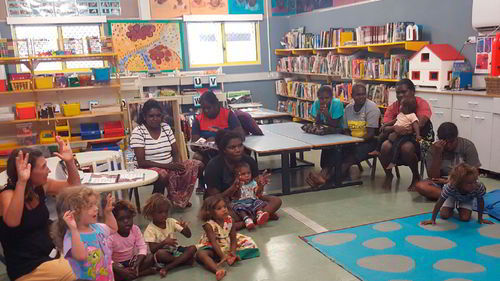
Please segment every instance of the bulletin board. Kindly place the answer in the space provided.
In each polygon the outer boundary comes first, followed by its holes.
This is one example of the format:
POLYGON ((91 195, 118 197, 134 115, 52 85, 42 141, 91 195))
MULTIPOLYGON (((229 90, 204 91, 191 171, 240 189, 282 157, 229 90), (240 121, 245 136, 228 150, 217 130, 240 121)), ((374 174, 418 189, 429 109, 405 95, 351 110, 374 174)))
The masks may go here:
POLYGON ((170 71, 178 69, 180 70, 184 69, 183 46, 182 40, 183 34, 183 28, 180 21, 122 21, 110 21, 109 26, 112 36, 113 44, 118 57, 118 67, 120 71, 130 71, 134 72, 145 71, 170 71))
POLYGON ((340 7, 353 4, 365 2, 371 2, 374 0, 272 0, 272 16, 281 16, 297 14, 301 13, 310 12, 318 9, 322 9, 334 7, 340 7))
POLYGON ((264 0, 228 0, 229 8, 229 14, 263 14, 264 12, 264 0))
POLYGON ((6 2, 8 14, 11 17, 46 17, 69 16, 119 16, 121 11, 120 0, 60 0, 56 1, 52 0, 5 0, 6 2))
POLYGON ((152 19, 162 19, 179 17, 190 14, 190 0, 149 0, 150 4, 151 14, 152 19))
POLYGON ((191 14, 195 15, 204 14, 213 14, 215 15, 228 14, 228 0, 191 0, 190 4, 191 14))

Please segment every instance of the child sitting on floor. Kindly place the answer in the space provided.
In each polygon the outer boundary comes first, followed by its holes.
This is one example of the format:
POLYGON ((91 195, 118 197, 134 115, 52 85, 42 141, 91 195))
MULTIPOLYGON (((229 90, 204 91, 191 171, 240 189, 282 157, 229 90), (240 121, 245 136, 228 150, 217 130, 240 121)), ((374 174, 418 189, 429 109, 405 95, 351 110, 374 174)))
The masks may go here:
MULTIPOLYGON (((118 231, 110 236, 109 241, 110 248, 112 249, 113 271, 115 276, 115 280, 132 280, 142 276, 151 275, 156 273, 154 256, 150 253, 148 255, 148 249, 143 237, 141 231, 137 225, 133 224, 133 219, 136 214, 136 209, 129 201, 123 200, 119 200, 115 205, 113 209, 113 213, 117 221, 118 227, 118 231)), ((162 268, 160 275, 165 273, 162 268)))
POLYGON ((187 238, 191 238, 191 231, 188 226, 188 223, 180 220, 173 219, 168 217, 172 204, 163 194, 155 193, 148 200, 143 209, 143 214, 145 218, 151 221, 144 232, 144 240, 148 243, 151 253, 153 253, 156 263, 161 266, 164 264, 165 275, 170 270, 181 265, 192 265, 194 261, 194 256, 196 252, 196 246, 191 246, 185 247, 179 246, 175 237, 175 232, 179 232, 187 238))
POLYGON ((213 195, 204 200, 203 205, 200 211, 200 219, 204 222, 203 226, 204 232, 197 247, 198 251, 196 255, 197 260, 207 269, 216 274, 216 279, 221 280, 227 272, 219 267, 226 262, 230 266, 239 260, 249 259, 260 256, 260 252, 255 243, 250 237, 237 233, 230 216, 224 200, 220 195, 213 195))
POLYGON ((259 198, 262 194, 263 186, 258 186, 256 180, 252 178, 251 168, 247 162, 241 162, 235 167, 235 171, 238 176, 237 180, 240 187, 231 197, 233 199, 231 203, 233 209, 243 220, 247 229, 251 230, 256 227, 254 221, 256 221, 258 225, 264 225, 269 220, 269 213, 262 210, 268 204, 259 198))
POLYGON ((419 124, 419 121, 415 113, 416 111, 416 100, 413 98, 406 98, 401 101, 401 107, 400 112, 395 119, 383 125, 382 130, 378 139, 378 143, 377 150, 370 152, 369 155, 374 156, 378 156, 380 153, 380 149, 383 143, 387 139, 392 142, 392 152, 393 154, 390 163, 386 169, 391 169, 395 167, 398 159, 401 145, 409 141, 414 141, 418 142, 421 140, 419 124), (405 133, 401 135, 394 131, 394 127, 401 127, 405 129, 405 133))
POLYGON ((108 280, 112 281, 114 278, 112 267, 112 255, 108 241, 109 235, 117 231, 117 223, 112 212, 113 204, 113 197, 108 194, 103 212, 105 224, 97 223, 98 214, 99 210, 98 203, 99 194, 92 189, 87 187, 66 188, 58 197, 56 206, 58 221, 54 235, 55 244, 61 249, 65 257, 68 261, 76 277, 80 280, 99 280, 104 281, 108 280))
POLYGON ((451 217, 455 208, 457 208, 459 212, 459 217, 461 221, 469 221, 472 213, 472 203, 473 199, 477 198, 478 214, 478 222, 481 224, 492 224, 492 222, 482 218, 484 207, 484 196, 486 192, 486 188, 482 183, 478 181, 478 170, 475 168, 465 163, 461 163, 453 168, 452 172, 450 174, 448 183, 444 185, 439 199, 435 205, 431 220, 426 220, 421 222, 422 225, 435 224, 436 222, 437 213, 440 212, 441 219, 447 219, 451 217))

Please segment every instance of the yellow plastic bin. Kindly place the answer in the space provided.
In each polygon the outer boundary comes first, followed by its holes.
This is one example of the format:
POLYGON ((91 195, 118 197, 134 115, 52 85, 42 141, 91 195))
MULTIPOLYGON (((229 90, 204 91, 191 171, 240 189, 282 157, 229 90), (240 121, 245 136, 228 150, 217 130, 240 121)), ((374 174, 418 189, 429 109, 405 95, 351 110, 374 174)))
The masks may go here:
POLYGON ((62 104, 63 115, 67 117, 70 116, 75 116, 80 114, 81 113, 80 108, 80 103, 72 103, 68 104, 62 104))
POLYGON ((40 139, 40 144, 46 144, 55 143, 55 134, 53 131, 49 130, 42 130, 40 133, 39 137, 40 139))
POLYGON ((35 78, 35 84, 37 89, 47 89, 54 88, 54 77, 52 76, 39 76, 35 78))

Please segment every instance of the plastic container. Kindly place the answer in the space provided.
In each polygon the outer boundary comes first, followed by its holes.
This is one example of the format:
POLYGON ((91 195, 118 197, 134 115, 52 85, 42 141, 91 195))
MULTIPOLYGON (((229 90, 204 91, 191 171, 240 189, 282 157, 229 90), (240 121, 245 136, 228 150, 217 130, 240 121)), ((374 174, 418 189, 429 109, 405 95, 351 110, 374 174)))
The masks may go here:
POLYGON ((54 81, 54 83, 56 88, 64 88, 68 87, 68 77, 67 77, 63 74, 56 74, 54 81))
POLYGON ((87 74, 81 73, 83 74, 78 74, 78 78, 80 83, 80 86, 91 86, 92 84, 92 78, 91 74, 87 74))
POLYGON ((124 136, 124 126, 122 121, 110 121, 104 123, 104 138, 108 138, 124 136))
POLYGON ((79 87, 80 85, 79 78, 77 77, 71 77, 69 78, 68 79, 69 87, 79 87))
POLYGON ((61 137, 64 141, 72 139, 71 138, 71 132, 69 122, 68 120, 57 120, 55 126, 56 135, 61 137))
POLYGON ((23 102, 21 103, 16 103, 16 113, 17 119, 23 120, 26 119, 35 119, 37 115, 36 114, 36 103, 34 102, 23 102))
POLYGON ((17 73, 13 74, 9 74, 9 80, 13 81, 20 80, 30 80, 32 77, 31 73, 17 73))
POLYGON ((32 133, 34 134, 22 136, 18 136, 18 144, 22 146, 32 145, 36 144, 37 140, 37 135, 36 133, 32 133))
POLYGON ((92 68, 92 72, 95 80, 97 83, 108 83, 110 80, 110 68, 92 68))
POLYGON ((54 88, 54 77, 52 76, 39 76, 35 78, 35 84, 37 89, 47 89, 54 88))
POLYGON ((50 130, 44 130, 40 131, 39 137, 40 139, 40 144, 46 144, 55 143, 55 132, 50 130))
POLYGON ((81 112, 80 107, 80 103, 71 103, 69 104, 62 104, 62 107, 63 115, 67 117, 70 116, 75 116, 80 114, 81 112))
POLYGON ((120 149, 120 147, 115 143, 92 143, 91 146, 92 150, 95 151, 104 151, 108 150, 119 151, 120 149))
POLYGON ((80 126, 81 137, 83 141, 84 140, 99 139, 101 136, 101 134, 98 123, 81 123, 80 126))
POLYGON ((32 86, 32 80, 11 80, 10 83, 11 83, 11 87, 13 91, 24 91, 31 90, 32 86))
POLYGON ((0 139, 0 150, 9 150, 14 149, 17 145, 17 138, 12 136, 10 137, 0 139))
POLYGON ((0 79, 0 90, 1 92, 8 91, 7 82, 8 81, 4 79, 0 79))
POLYGON ((27 136, 31 136, 33 132, 32 131, 32 123, 22 123, 20 124, 16 124, 17 134, 18 137, 27 136))

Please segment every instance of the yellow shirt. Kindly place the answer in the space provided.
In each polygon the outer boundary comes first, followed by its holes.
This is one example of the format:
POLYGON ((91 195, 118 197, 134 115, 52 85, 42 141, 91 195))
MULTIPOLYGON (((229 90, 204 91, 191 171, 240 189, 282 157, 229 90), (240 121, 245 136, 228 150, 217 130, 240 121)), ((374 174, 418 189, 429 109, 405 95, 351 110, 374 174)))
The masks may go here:
POLYGON ((167 238, 175 238, 175 232, 180 232, 184 229, 178 224, 178 221, 172 218, 167 218, 166 223, 166 228, 164 229, 158 227, 151 222, 147 227, 144 233, 144 238, 145 242, 149 242, 158 243, 163 241, 167 238))
POLYGON ((347 123, 349 129, 351 133, 352 137, 357 137, 361 138, 365 136, 367 132, 366 125, 367 127, 367 123, 366 121, 362 121, 348 120, 347 123))

